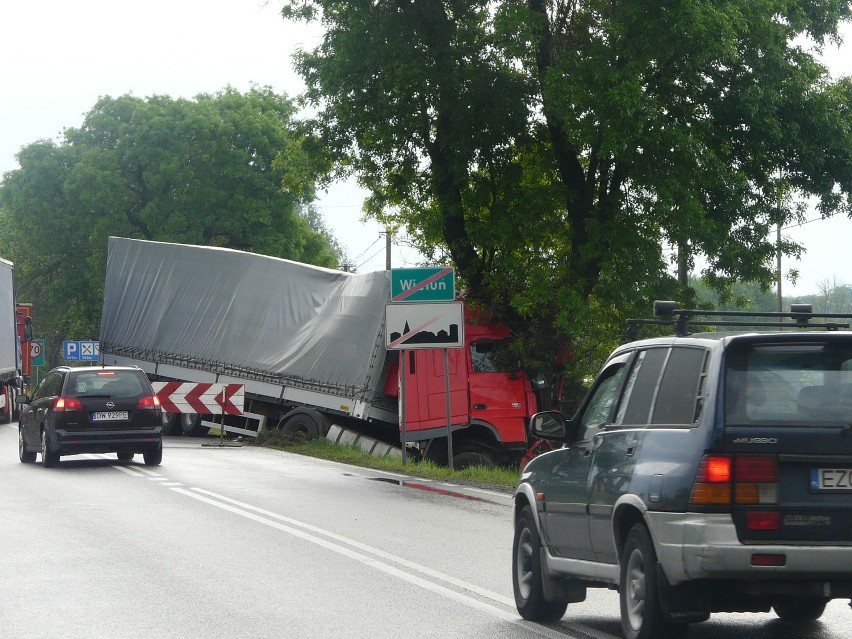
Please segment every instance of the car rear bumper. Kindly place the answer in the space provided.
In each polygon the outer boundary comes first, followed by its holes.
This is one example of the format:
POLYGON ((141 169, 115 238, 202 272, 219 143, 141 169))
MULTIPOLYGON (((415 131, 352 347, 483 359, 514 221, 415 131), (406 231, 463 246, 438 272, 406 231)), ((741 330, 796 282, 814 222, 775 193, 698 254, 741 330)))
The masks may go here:
POLYGON ((822 581, 849 580, 852 569, 852 546, 782 545, 745 545, 739 541, 731 515, 722 514, 678 513, 658 513, 648 512, 646 516, 656 543, 658 558, 670 584, 675 585, 689 581, 708 579, 726 579, 759 581, 810 580, 822 581), (755 555, 783 555, 783 566, 756 566, 751 563, 755 555))
POLYGON ((133 430, 68 431, 62 430, 56 430, 56 440, 53 444, 56 450, 62 455, 86 453, 116 452, 120 450, 138 453, 159 449, 162 445, 162 430, 159 426, 153 429, 133 430))

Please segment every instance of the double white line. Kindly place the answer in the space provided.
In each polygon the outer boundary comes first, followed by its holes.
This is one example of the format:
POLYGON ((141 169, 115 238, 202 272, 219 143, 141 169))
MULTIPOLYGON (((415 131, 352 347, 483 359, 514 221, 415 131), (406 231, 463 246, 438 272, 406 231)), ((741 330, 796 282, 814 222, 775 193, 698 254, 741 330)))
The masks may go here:
MULTIPOLYGON (((555 639, 565 639, 567 635, 555 628, 550 628, 522 620, 514 610, 515 604, 514 600, 465 581, 389 553, 383 550, 319 527, 230 498, 202 488, 186 487, 179 483, 169 481, 154 471, 135 466, 113 465, 117 469, 131 475, 157 481, 177 493, 280 531, 344 556, 382 572, 518 626, 535 635, 555 639), (456 591, 442 584, 455 587, 456 591)), ((613 636, 577 624, 571 624, 570 629, 582 636, 600 639, 609 639, 613 636)))

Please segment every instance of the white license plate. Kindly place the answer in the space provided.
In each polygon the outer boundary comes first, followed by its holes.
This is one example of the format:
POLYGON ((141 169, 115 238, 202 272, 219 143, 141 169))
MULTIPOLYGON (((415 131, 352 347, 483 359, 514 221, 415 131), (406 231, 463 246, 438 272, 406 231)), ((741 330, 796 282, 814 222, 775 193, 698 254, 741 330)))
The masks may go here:
POLYGON ((92 415, 92 421, 127 421, 129 417, 128 411, 108 411, 106 412, 94 412, 92 415))
POLYGON ((839 469, 817 468, 811 470, 811 490, 852 490, 852 469, 839 469))

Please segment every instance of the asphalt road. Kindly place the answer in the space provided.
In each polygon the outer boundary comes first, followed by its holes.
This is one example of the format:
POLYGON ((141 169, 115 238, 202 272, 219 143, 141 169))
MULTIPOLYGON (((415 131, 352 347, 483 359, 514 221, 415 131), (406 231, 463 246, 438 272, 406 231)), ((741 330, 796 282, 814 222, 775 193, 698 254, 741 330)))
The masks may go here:
MULTIPOLYGON (((189 639, 291 637, 438 638, 619 637, 618 608, 616 593, 592 590, 586 603, 571 606, 564 620, 548 628, 522 621, 513 607, 510 567, 512 536, 510 501, 507 495, 415 480, 260 448, 204 446, 198 439, 168 438, 162 466, 148 469, 139 460, 120 465, 113 456, 68 456, 53 470, 18 462, 16 424, 0 426, 0 546, 0 635, 3 639, 147 637, 189 639)), ((689 638, 848 639, 852 613, 845 602, 833 602, 821 622, 804 628, 786 628, 771 615, 719 615, 691 629, 689 638)))

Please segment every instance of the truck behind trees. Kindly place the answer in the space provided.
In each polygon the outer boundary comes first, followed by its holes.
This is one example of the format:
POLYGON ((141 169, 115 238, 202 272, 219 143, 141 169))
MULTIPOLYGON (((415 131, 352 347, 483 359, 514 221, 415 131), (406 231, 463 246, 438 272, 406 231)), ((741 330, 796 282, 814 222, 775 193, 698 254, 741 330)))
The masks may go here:
MULTIPOLYGON (((405 447, 423 458, 447 464, 447 418, 443 351, 431 350, 387 351, 385 331, 385 308, 390 299, 390 271, 354 274, 231 249, 166 243, 111 237, 109 241, 100 338, 100 357, 103 364, 127 364, 142 367, 152 380, 245 385, 245 415, 223 417, 225 431, 256 437, 266 427, 320 438, 334 425, 405 447), (401 375, 405 375, 405 442, 401 441, 399 412, 401 375)), ((540 409, 539 391, 508 353, 509 330, 481 318, 468 305, 465 309, 464 347, 448 351, 453 467, 516 463, 527 449, 526 432, 529 417, 540 409)), ((209 417, 183 414, 174 423, 186 435, 214 423, 209 417)))

